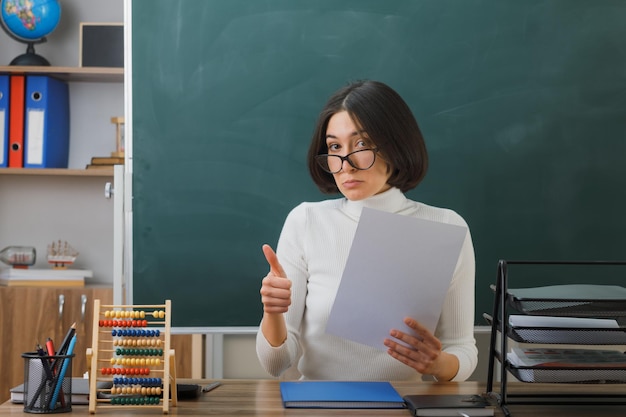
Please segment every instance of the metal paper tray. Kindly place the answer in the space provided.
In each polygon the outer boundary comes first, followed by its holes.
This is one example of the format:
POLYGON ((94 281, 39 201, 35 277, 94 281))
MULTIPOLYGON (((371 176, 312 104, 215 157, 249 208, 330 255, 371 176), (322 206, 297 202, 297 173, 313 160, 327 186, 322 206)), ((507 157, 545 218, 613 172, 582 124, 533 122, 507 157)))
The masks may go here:
POLYGON ((622 317, 626 316, 626 300, 610 300, 550 299, 528 298, 520 298, 508 293, 508 303, 517 310, 526 314, 533 315, 545 315, 575 317, 622 317))
POLYGON ((609 368, 595 369, 565 368, 558 368, 516 367, 507 362, 507 369, 514 377, 523 382, 532 383, 572 383, 595 384, 619 384, 626 383, 626 369, 613 369, 609 368))
POLYGON ((518 327, 508 326, 507 331, 507 335, 512 339, 521 343, 567 344, 590 345, 626 345, 626 328, 609 328, 605 329, 589 328, 559 328, 537 327, 518 327))

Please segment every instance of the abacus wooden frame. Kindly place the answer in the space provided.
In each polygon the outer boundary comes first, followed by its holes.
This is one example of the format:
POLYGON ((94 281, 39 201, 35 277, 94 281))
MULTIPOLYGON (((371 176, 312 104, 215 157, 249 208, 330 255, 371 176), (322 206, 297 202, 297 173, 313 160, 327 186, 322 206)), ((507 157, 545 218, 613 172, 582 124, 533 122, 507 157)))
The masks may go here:
POLYGON ((165 309, 165 314, 162 322, 148 322, 148 325, 160 324, 163 326, 162 335, 164 340, 162 401, 160 405, 125 405, 124 408, 162 408, 164 414, 169 414, 170 400, 173 407, 177 406, 175 352, 171 347, 171 300, 166 300, 164 305, 101 305, 98 298, 94 302, 92 348, 87 348, 87 356, 90 366, 89 375, 90 381, 89 410, 90 414, 95 414, 97 408, 117 408, 121 406, 108 404, 111 400, 105 399, 98 399, 97 381, 107 380, 112 378, 103 378, 98 376, 99 369, 98 362, 106 360, 99 355, 108 349, 102 349, 101 343, 112 343, 112 340, 101 340, 100 335, 111 334, 106 332, 100 330, 99 322, 104 314, 102 309, 112 310, 131 311, 138 309, 165 309))

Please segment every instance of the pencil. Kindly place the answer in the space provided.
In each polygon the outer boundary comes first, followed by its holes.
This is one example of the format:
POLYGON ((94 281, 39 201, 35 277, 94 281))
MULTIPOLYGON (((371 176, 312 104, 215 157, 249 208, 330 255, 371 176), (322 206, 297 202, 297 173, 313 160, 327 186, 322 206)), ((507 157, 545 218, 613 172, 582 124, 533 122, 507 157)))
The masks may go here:
POLYGON ((76 322, 74 322, 71 326, 66 335, 57 353, 59 355, 65 355, 69 346, 69 344, 76 330, 76 322))
MULTIPOLYGON (((74 322, 71 326, 62 342, 58 351, 57 352, 57 356, 60 355, 65 355, 69 346, 71 340, 75 333, 76 329, 76 322, 74 322)), ((57 362, 60 358, 56 358, 53 362, 52 368, 55 369, 57 362)))

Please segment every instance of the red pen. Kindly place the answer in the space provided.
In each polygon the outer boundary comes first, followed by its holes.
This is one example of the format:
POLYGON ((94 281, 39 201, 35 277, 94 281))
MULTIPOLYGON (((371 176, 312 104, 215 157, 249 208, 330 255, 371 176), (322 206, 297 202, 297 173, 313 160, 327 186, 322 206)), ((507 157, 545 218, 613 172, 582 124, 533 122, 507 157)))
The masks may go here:
POLYGON ((54 346, 53 342, 51 338, 48 338, 46 342, 46 346, 47 350, 49 356, 54 356, 55 354, 54 346))

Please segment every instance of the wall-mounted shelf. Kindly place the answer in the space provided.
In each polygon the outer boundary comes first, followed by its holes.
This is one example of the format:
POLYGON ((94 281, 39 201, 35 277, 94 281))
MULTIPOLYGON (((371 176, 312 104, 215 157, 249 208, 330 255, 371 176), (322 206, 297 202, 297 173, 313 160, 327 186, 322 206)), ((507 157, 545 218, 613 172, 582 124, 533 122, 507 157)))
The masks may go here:
POLYGON ((23 175, 46 176, 74 176, 97 177, 113 177, 113 167, 106 167, 108 168, 90 169, 91 170, 83 169, 71 169, 57 168, 41 169, 19 168, 0 168, 0 175, 18 175, 25 176, 23 175))
POLYGON ((46 66, 0 66, 0 74, 4 73, 23 74, 42 74, 49 75, 62 80, 70 82, 109 82, 118 83, 123 82, 124 76, 124 68, 118 68, 84 67, 68 67, 46 66))

